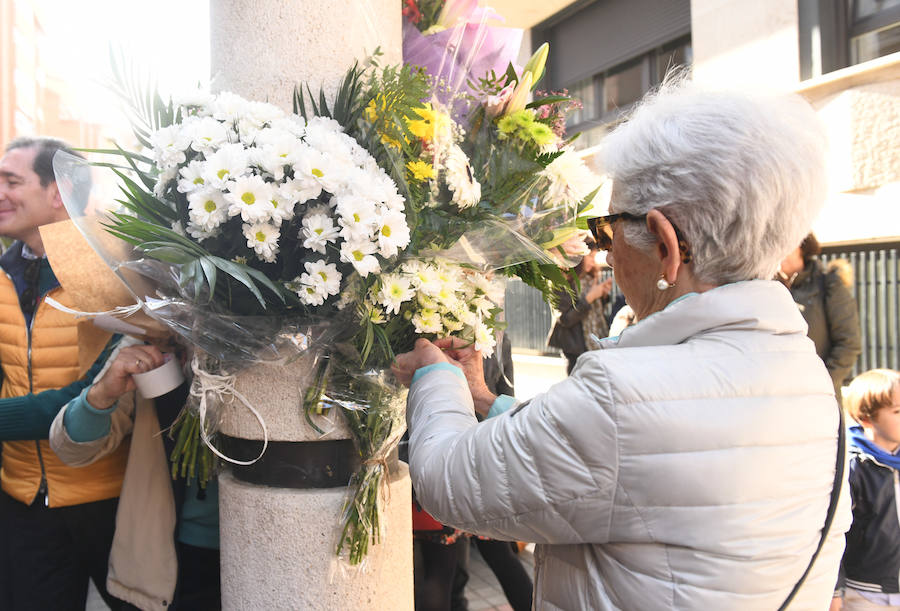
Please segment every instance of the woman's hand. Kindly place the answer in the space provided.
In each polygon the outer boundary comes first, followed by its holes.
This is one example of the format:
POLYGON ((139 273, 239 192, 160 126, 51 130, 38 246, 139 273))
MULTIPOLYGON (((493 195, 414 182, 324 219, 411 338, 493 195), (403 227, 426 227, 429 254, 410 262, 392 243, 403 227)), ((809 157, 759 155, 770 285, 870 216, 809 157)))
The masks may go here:
POLYGON ((86 397, 89 404, 96 409, 109 409, 122 395, 135 389, 135 384, 131 375, 150 371, 164 364, 165 358, 162 352, 153 345, 136 345, 121 349, 102 377, 94 381, 88 392, 86 397))
POLYGON ((399 382, 408 387, 416 370, 422 367, 441 362, 451 362, 439 347, 426 339, 418 339, 413 351, 397 355, 391 366, 392 371, 399 382))
POLYGON ((605 299, 610 293, 612 286, 612 278, 608 278, 602 282, 596 283, 590 288, 584 298, 590 303, 594 303, 597 299, 605 299))

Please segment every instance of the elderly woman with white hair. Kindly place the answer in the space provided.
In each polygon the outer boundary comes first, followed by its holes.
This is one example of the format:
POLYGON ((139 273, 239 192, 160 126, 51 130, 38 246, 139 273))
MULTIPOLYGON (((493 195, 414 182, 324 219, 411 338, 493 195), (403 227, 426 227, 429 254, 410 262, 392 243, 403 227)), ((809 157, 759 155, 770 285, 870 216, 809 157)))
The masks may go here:
POLYGON ((779 609, 826 609, 831 600, 850 516, 843 488, 843 434, 830 377, 806 335, 806 326, 787 289, 771 279, 780 261, 806 234, 824 199, 824 139, 813 111, 801 99, 700 91, 690 85, 677 85, 648 97, 606 141, 602 152, 613 185, 609 216, 593 219, 592 228, 639 323, 580 357, 571 377, 525 403, 509 407, 513 398, 492 396, 479 376, 478 354, 447 339, 433 343, 420 339, 414 351, 397 357, 394 374, 409 385, 410 469, 420 503, 436 518, 463 530, 497 538, 536 541, 535 605, 537 609, 779 609), (496 416, 478 424, 472 410, 496 416))

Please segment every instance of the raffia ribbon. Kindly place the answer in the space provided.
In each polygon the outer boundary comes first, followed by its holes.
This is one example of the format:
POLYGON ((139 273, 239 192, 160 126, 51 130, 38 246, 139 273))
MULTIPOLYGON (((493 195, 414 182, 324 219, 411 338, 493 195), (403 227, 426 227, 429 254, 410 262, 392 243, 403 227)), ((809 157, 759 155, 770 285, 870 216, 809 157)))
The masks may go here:
POLYGON ((196 353, 191 364, 195 382, 199 384, 199 390, 195 389, 195 384, 191 385, 190 395, 199 398, 200 435, 203 441, 213 454, 224 460, 233 464, 245 466, 253 464, 262 458, 266 451, 268 443, 268 431, 264 420, 260 414, 240 392, 235 389, 235 376, 213 374, 200 367, 196 353), (260 424, 264 437, 263 447, 257 457, 248 461, 244 461, 231 458, 219 451, 211 442, 207 433, 206 420, 208 408, 207 393, 211 393, 217 398, 224 401, 226 397, 238 400, 250 411, 260 424))

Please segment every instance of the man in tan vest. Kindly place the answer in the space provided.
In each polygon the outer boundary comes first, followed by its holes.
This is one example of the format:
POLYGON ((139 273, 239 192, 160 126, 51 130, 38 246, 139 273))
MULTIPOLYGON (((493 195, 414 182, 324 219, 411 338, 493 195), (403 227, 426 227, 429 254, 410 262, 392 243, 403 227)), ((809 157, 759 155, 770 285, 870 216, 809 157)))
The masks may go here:
POLYGON ((68 218, 55 181, 51 160, 57 150, 72 151, 64 142, 49 138, 19 138, 8 144, 0 163, 0 236, 17 240, 0 258, 0 367, 3 376, 0 388, 0 532, 0 609, 84 609, 90 578, 113 609, 121 604, 105 592, 107 561, 114 528, 114 518, 128 451, 127 442, 112 454, 85 467, 71 468, 62 463, 47 443, 51 422, 63 406, 89 386, 107 356, 111 334, 54 308, 44 301, 48 296, 65 305, 70 305, 46 258, 38 227, 68 218))

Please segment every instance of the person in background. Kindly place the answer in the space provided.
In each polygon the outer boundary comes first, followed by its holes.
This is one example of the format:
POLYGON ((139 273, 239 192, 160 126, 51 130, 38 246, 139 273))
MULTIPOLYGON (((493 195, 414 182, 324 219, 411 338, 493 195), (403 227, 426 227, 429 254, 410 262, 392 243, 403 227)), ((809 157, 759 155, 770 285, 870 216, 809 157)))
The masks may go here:
POLYGON ((164 355, 158 347, 127 338, 120 345, 94 383, 64 407, 53 422, 50 438, 51 446, 63 461, 75 467, 90 465, 115 451, 130 439, 130 450, 115 525, 107 584, 109 591, 135 608, 147 611, 162 609, 200 611, 215 610, 221 608, 219 561, 219 534, 217 480, 213 477, 203 491, 196 480, 171 479, 168 458, 175 441, 159 432, 169 428, 178 416, 187 398, 188 383, 156 399, 144 399, 135 390, 133 375, 155 369, 181 351, 169 344, 164 355))
POLYGON ((843 559, 843 606, 837 598, 831 610, 842 608, 847 611, 900 609, 900 585, 897 578, 900 573, 900 499, 898 495, 898 474, 900 467, 900 372, 886 369, 874 369, 861 374, 850 383, 844 402, 847 412, 859 424, 850 429, 850 486, 853 505, 853 521, 847 536, 847 544, 843 559))
POLYGON ((58 282, 45 255, 39 227, 68 218, 52 169, 53 155, 60 150, 75 154, 65 142, 50 138, 19 138, 9 143, 0 162, 0 236, 16 239, 0 259, 0 311, 0 365, 3 381, 0 390, 0 439, 2 443, 2 467, 0 471, 0 553, 8 564, 0 579, 0 603, 8 609, 84 609, 89 579, 93 580, 105 602, 115 609, 120 603, 108 594, 105 583, 116 508, 127 458, 127 444, 86 468, 73 468, 63 463, 50 448, 48 438, 51 424, 60 409, 89 385, 105 361, 113 339, 110 333, 51 307, 45 300, 50 296, 65 305, 69 297, 58 282))
POLYGON ((777 276, 789 289, 808 326, 808 335, 815 345, 817 354, 824 362, 833 382, 836 396, 840 402, 842 385, 848 377, 861 351, 861 333, 856 302, 850 290, 853 282, 852 273, 848 265, 841 266, 841 260, 833 262, 826 268, 817 258, 822 248, 811 232, 780 264, 777 276))
MULTIPOLYGON (((603 309, 612 288, 612 278, 601 279, 600 274, 602 267, 597 261, 598 249, 591 239, 587 244, 589 253, 583 257, 575 269, 581 288, 581 294, 576 298, 568 292, 561 292, 557 297, 558 301, 559 315, 548 339, 548 345, 560 349, 567 360, 567 374, 571 372, 578 357, 594 345, 593 337, 603 338, 608 335, 608 327, 603 309)), ((576 287, 573 282, 572 291, 576 291, 576 287)))
POLYGON ((644 99, 602 144, 604 167, 613 184, 609 215, 588 222, 639 322, 620 335, 581 355, 570 376, 523 404, 488 391, 476 351, 458 339, 417 340, 414 351, 397 356, 392 368, 398 380, 410 385, 407 413, 411 478, 420 502, 436 519, 477 535, 537 542, 534 604, 537 609, 734 609, 826 609, 831 602, 851 512, 843 471, 842 424, 830 377, 806 335, 806 325, 787 289, 772 279, 780 261, 803 239, 822 207, 826 191, 824 131, 813 109, 798 96, 767 96, 701 89, 695 84, 669 83, 644 99), (479 424, 474 413, 500 413, 479 424))

